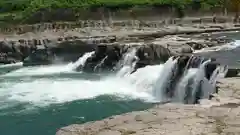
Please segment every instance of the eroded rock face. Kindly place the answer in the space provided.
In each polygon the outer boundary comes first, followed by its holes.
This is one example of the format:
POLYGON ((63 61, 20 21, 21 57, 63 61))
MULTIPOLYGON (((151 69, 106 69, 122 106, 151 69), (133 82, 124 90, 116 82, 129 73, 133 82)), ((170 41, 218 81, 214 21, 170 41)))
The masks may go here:
POLYGON ((136 62, 135 70, 139 68, 145 67, 147 65, 159 64, 164 62, 172 55, 168 49, 158 45, 150 44, 146 44, 144 45, 98 45, 96 49, 95 53, 92 57, 88 58, 84 67, 82 68, 86 71, 91 71, 108 70, 112 70, 116 65, 123 57, 124 54, 128 52, 132 49, 136 49, 136 54, 135 54, 138 59, 137 64, 136 62))
POLYGON ((44 46, 38 46, 36 49, 32 50, 33 51, 29 54, 30 55, 23 60, 23 65, 26 66, 42 65, 45 65, 52 64, 52 63, 54 59, 54 55, 49 49, 44 46))
POLYGON ((124 46, 112 45, 113 46, 103 45, 98 45, 96 48, 95 52, 93 56, 87 59, 86 63, 83 68, 84 71, 98 71, 102 69, 112 70, 113 68, 119 60, 120 60, 123 53, 122 52, 124 46))
MULTIPOLYGON (((147 65, 158 64, 166 61, 169 57, 174 55, 189 54, 193 52, 193 50, 197 50, 201 49, 205 47, 214 46, 219 43, 226 42, 224 38, 211 38, 204 40, 192 40, 189 38, 182 38, 178 37, 168 39, 167 37, 162 39, 158 43, 154 42, 145 43, 138 45, 142 42, 138 37, 135 42, 128 41, 127 37, 122 39, 115 36, 103 36, 87 37, 69 36, 64 37, 59 37, 56 39, 46 38, 36 39, 22 39, 11 41, 0 41, 0 63, 6 64, 15 62, 22 61, 28 57, 33 57, 38 54, 34 52, 38 46, 43 46, 52 52, 56 57, 62 61, 67 62, 71 61, 74 62, 86 52, 96 51, 95 55, 91 59, 87 60, 87 64, 85 69, 89 68, 89 71, 104 69, 111 70, 122 57, 123 54, 126 53, 130 46, 138 48, 136 55, 140 60, 136 63, 136 69, 143 67, 147 65), (134 43, 128 46, 127 43, 134 43), (106 59, 103 61, 104 57, 106 59), (97 63, 99 65, 96 67, 97 63), (105 50, 102 48, 106 48, 105 50)), ((48 62, 50 64, 54 62, 54 59, 48 62)), ((199 38, 193 37, 197 39, 199 38)))
POLYGON ((13 42, 9 42, 3 41, 1 42, 0 43, 0 63, 8 64, 10 63, 14 63, 20 61, 21 61, 26 57, 28 56, 30 51, 30 47, 22 45, 15 45, 15 43, 13 42))

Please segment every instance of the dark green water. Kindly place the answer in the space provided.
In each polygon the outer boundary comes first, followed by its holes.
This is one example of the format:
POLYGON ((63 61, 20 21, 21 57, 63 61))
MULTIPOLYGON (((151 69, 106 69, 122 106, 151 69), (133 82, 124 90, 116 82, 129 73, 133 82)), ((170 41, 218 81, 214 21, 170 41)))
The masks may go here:
MULTIPOLYGON (((98 74, 74 73, 53 73, 54 70, 44 73, 47 70, 38 67, 31 71, 31 68, 22 68, 16 72, 16 68, 1 68, 0 83, 0 135, 54 135, 59 128, 72 124, 78 124, 90 121, 99 120, 114 115, 137 110, 143 110, 152 106, 152 104, 144 102, 137 98, 128 97, 127 95, 123 96, 118 96, 108 91, 114 90, 114 91, 124 85, 124 83, 113 81, 109 81, 112 79, 106 79, 106 81, 102 81, 106 75, 98 74), (91 94, 99 93, 95 95, 91 94), (101 93, 102 91, 107 91, 101 93)), ((126 85, 125 87, 130 87, 126 85)))
POLYGON ((105 118, 112 115, 119 114, 126 112, 129 112, 135 110, 140 110, 148 108, 152 105, 146 104, 138 100, 123 101, 115 100, 116 97, 106 96, 101 96, 96 98, 87 100, 82 100, 74 101, 62 104, 47 106, 49 107, 44 107, 29 111, 23 112, 18 111, 24 109, 24 105, 19 105, 12 108, 7 109, 0 111, 5 113, 0 116, 0 123, 1 135, 54 135, 58 128, 72 124, 83 123, 89 121, 97 120, 105 118))

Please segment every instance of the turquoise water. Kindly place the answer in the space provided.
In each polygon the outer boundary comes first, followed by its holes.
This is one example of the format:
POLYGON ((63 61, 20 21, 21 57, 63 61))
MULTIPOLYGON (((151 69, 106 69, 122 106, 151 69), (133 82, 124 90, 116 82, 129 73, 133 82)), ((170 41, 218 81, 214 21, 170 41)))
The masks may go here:
MULTIPOLYGON (((116 77, 116 73, 94 74, 68 71, 59 72, 64 66, 60 66, 55 66, 43 67, 39 66, 35 67, 23 67, 19 66, 1 67, 0 72, 0 135, 54 135, 59 128, 72 124, 78 124, 90 121, 99 120, 114 115, 137 110, 145 110, 153 105, 149 103, 144 99, 150 96, 145 92, 138 91, 138 86, 129 84, 126 78, 116 77)), ((137 74, 129 80, 136 81, 136 78, 140 79, 141 74, 137 74)))
POLYGON ((10 108, 4 109, 0 111, 1 115, 0 116, 0 127, 1 135, 54 135, 58 128, 72 124, 83 123, 89 121, 98 120, 113 115, 131 111, 136 110, 140 110, 148 108, 152 105, 150 104, 146 104, 138 100, 116 100, 116 97, 108 96, 100 96, 93 99, 83 100, 79 100, 65 103, 61 104, 52 105, 45 107, 39 107, 33 110, 25 111, 24 112, 25 106, 24 104, 20 104, 16 106, 10 108))

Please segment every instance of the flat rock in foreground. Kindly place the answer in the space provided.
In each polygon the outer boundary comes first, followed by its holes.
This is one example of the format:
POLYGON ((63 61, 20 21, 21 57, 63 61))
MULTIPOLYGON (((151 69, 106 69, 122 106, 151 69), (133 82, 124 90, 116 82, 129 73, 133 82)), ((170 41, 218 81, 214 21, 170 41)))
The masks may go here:
POLYGON ((240 85, 238 84, 240 81, 240 77, 233 78, 221 79, 219 84, 220 90, 218 95, 215 95, 214 99, 210 101, 208 100, 202 101, 200 105, 193 105, 171 104, 159 105, 154 108, 145 111, 135 112, 130 113, 111 117, 103 120, 94 122, 90 122, 80 125, 72 125, 59 129, 56 135, 120 135, 185 135, 240 135, 240 99, 239 101, 240 94, 240 85))

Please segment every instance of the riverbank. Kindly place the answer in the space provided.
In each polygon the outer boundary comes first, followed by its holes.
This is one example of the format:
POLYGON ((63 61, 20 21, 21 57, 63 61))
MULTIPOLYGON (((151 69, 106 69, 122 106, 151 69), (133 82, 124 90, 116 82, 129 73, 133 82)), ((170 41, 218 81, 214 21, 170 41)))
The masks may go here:
MULTIPOLYGON (((77 58, 82 55, 86 50, 90 51, 100 45, 105 46, 113 45, 118 46, 133 44, 143 45, 146 44, 155 44, 155 46, 161 46, 170 49, 171 52, 175 53, 191 53, 196 50, 200 50, 206 48, 220 46, 232 42, 232 40, 221 37, 220 38, 207 33, 232 32, 240 30, 240 25, 229 23, 193 23, 185 24, 186 21, 182 20, 176 24, 168 25, 169 24, 163 25, 156 21, 145 23, 149 25, 141 25, 141 22, 133 22, 125 21, 118 23, 116 21, 112 27, 107 26, 103 27, 100 26, 78 27, 73 24, 64 24, 64 23, 56 25, 50 24, 39 24, 20 27, 23 29, 14 29, 14 27, 1 35, 0 40, 3 48, 1 53, 3 57, 0 59, 4 63, 8 63, 21 61, 31 54, 31 51, 39 47, 42 48, 59 48, 61 49, 66 48, 62 51, 68 52, 66 50, 77 52, 78 54, 77 58), (175 37, 171 37, 171 35, 176 35, 175 37)), ((191 19, 187 21, 193 22, 191 19)))
POLYGON ((225 78, 220 80, 218 85, 220 86, 219 93, 210 101, 206 100, 202 100, 199 105, 189 105, 173 104, 157 105, 153 108, 148 110, 137 112, 133 112, 116 116, 113 116, 100 121, 93 122, 89 122, 81 125, 71 125, 60 129, 55 135, 80 135, 84 134, 109 135, 135 135, 142 134, 147 135, 160 134, 167 135, 171 134, 186 135, 197 135, 201 134, 204 135, 233 134, 239 134, 240 132, 237 127, 240 123, 239 114, 239 107, 240 103, 239 96, 240 87, 238 83, 240 80, 239 76, 234 78, 225 78))

